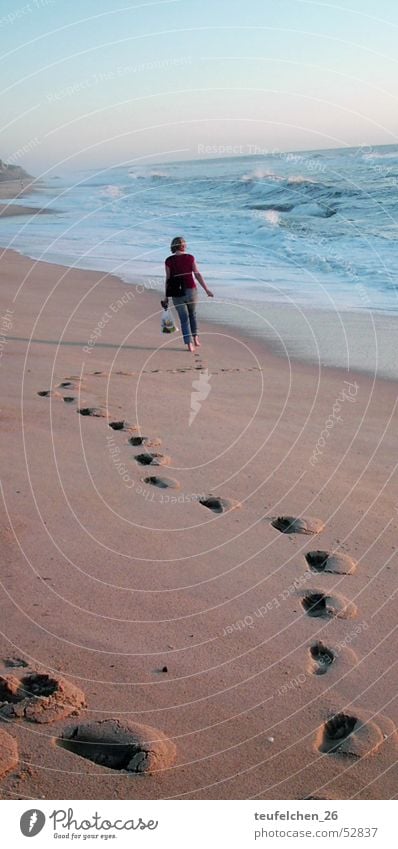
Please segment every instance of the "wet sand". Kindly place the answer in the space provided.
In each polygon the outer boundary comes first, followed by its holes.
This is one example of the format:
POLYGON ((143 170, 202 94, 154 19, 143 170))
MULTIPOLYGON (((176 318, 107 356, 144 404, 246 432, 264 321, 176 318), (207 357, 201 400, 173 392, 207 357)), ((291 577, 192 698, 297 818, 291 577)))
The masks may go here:
POLYGON ((13 199, 17 197, 21 197, 34 191, 41 185, 41 181, 30 177, 25 179, 7 180, 0 180, 0 199, 13 199))
POLYGON ((43 209, 24 205, 8 204, 0 204, 0 217, 8 217, 21 216, 43 214, 48 214, 54 212, 51 210, 43 209))

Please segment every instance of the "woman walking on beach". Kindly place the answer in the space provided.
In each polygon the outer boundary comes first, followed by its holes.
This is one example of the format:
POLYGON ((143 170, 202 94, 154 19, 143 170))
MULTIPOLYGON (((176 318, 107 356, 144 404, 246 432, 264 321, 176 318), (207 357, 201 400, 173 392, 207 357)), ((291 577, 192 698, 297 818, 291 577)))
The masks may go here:
POLYGON ((182 236, 176 236, 171 243, 171 255, 165 261, 166 280, 165 287, 165 298, 167 303, 170 296, 179 316, 184 342, 190 352, 200 345, 197 328, 196 307, 198 296, 195 280, 200 284, 209 297, 213 297, 213 293, 208 288, 202 276, 197 267, 195 259, 191 254, 186 253, 186 242, 182 236))

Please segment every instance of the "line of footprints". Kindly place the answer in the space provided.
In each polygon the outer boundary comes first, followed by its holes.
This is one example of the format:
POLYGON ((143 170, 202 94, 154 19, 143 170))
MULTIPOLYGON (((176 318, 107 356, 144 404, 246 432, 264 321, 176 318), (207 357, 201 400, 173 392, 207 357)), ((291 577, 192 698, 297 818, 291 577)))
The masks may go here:
MULTIPOLYGON (((76 717, 87 707, 85 695, 81 690, 57 674, 30 668, 23 658, 5 658, 3 673, 0 677, 0 716, 9 721, 44 723, 57 723, 57 734, 52 738, 53 744, 104 767, 128 773, 153 773, 165 770, 176 761, 176 746, 161 730, 133 722, 109 718, 97 721, 72 722, 70 717, 76 717)), ((316 734, 314 745, 321 754, 359 758, 367 757, 378 751, 385 740, 395 741, 395 727, 389 718, 378 714, 376 723, 369 711, 355 709, 355 713, 339 712, 330 714, 316 734)), ((329 619, 333 617, 344 619, 356 618, 357 610, 353 603, 339 594, 331 595, 318 588, 301 592, 301 604, 305 614, 313 618, 329 619)), ((318 641, 309 647, 309 670, 317 676, 338 668, 341 674, 356 665, 356 655, 348 648, 333 649, 318 641)), ((329 573, 351 576, 358 564, 347 554, 322 550, 311 550, 304 554, 308 568, 313 574, 329 573)), ((163 466, 170 462, 170 458, 147 449, 160 446, 161 440, 141 435, 124 420, 107 422, 114 431, 129 431, 128 443, 134 447, 145 447, 145 451, 134 456, 135 461, 143 466, 163 466)), ((283 534, 301 534, 313 536, 321 533, 325 526, 319 519, 279 515, 271 520, 272 528, 283 534)), ((0 776, 15 768, 19 761, 17 740, 4 730, 0 730, 0 776)), ((71 405, 76 399, 71 393, 79 384, 79 378, 71 377, 62 381, 56 389, 37 392, 40 397, 54 396, 71 405)), ((205 507, 219 515, 241 506, 239 502, 211 494, 199 502, 205 507)), ((163 488, 179 488, 179 482, 173 479, 149 474, 142 479, 148 485, 163 488)), ((96 407, 78 407, 77 411, 81 416, 106 417, 106 411, 96 407)))

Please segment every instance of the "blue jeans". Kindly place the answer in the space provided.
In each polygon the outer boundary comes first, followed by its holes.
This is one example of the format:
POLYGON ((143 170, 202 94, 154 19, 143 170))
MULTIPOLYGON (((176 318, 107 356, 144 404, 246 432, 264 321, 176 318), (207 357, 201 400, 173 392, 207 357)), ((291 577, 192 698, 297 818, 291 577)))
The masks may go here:
POLYGON ((196 288, 191 288, 186 290, 185 296, 177 297, 172 297, 173 303, 177 311, 181 325, 181 330, 183 335, 184 343, 188 344, 192 341, 190 336, 197 336, 196 306, 198 297, 196 288))

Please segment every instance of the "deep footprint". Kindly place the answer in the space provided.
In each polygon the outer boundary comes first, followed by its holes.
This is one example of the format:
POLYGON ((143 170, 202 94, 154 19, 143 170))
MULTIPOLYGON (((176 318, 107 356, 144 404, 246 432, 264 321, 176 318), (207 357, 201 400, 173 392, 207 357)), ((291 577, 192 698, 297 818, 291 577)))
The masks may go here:
POLYGON ((169 461, 169 458, 157 453, 151 453, 147 453, 139 454, 134 457, 135 461, 142 465, 167 465, 169 461))
MULTIPOLYGON (((326 754, 350 756, 357 758, 366 757, 375 753, 383 743, 388 734, 389 728, 389 721, 384 716, 377 716, 377 725, 367 712, 355 710, 352 714, 343 712, 337 713, 327 720, 318 732, 316 743, 319 751, 326 754), (383 733, 387 729, 387 734, 383 733)), ((392 743, 395 736, 393 732, 390 743, 392 743)))
POLYGON ((120 420, 122 421, 118 421, 110 422, 108 426, 114 430, 123 430, 126 424, 124 420, 120 420))
POLYGON ((273 527, 282 533, 290 534, 294 533, 311 535, 320 533, 324 528, 324 524, 320 519, 310 517, 304 518, 300 518, 289 516, 279 516, 271 522, 273 527))
POLYGON ((156 446, 161 444, 161 440, 157 438, 152 438, 145 436, 132 436, 129 440, 129 444, 135 447, 142 446, 140 445, 156 446))
POLYGON ((83 416, 102 417, 104 416, 103 412, 98 408, 92 407, 83 407, 85 408, 80 408, 78 409, 78 413, 83 416))
POLYGON ((338 574, 351 574, 355 571, 357 564, 352 558, 345 554, 341 553, 337 553, 320 550, 306 552, 305 557, 308 564, 312 572, 328 572, 338 574))
POLYGON ((161 732, 151 727, 133 723, 123 723, 118 720, 109 719, 81 724, 65 730, 64 735, 56 740, 57 745, 79 756, 110 769, 119 770, 126 770, 133 773, 151 773, 166 769, 175 762, 176 750, 174 743, 161 732))
POLYGON ((179 482, 175 479, 171 478, 155 476, 149 476, 142 479, 144 483, 163 489, 171 488, 174 489, 178 489, 180 486, 179 482))
POLYGON ((307 592, 302 598, 301 603, 308 616, 318 618, 330 618, 334 617, 341 618, 354 618, 356 614, 357 610, 354 604, 340 595, 327 595, 321 591, 315 590, 307 592))
POLYGON ((304 609, 309 615, 314 617, 323 616, 327 616, 326 596, 322 593, 313 593, 304 597, 302 601, 302 605, 304 609))
POLYGON ((16 657, 9 657, 4 660, 4 665, 9 668, 27 668, 28 664, 24 659, 16 657))
POLYGON ((313 661, 313 673, 317 675, 321 675, 327 672, 328 670, 334 662, 335 656, 332 650, 328 648, 320 641, 310 646, 310 655, 313 661))
POLYGON ((49 397, 51 394, 51 390, 45 390, 41 391, 38 391, 37 394, 38 396, 43 397, 49 397))
POLYGON ((207 508, 213 512, 217 514, 221 514, 240 507, 239 502, 233 500, 211 495, 210 495, 205 498, 199 499, 199 503, 207 508))
POLYGON ((44 673, 35 672, 23 675, 20 679, 12 674, 0 677, 0 716, 8 718, 25 718, 37 723, 46 723, 66 717, 85 706, 85 698, 83 693, 76 687, 64 679, 44 673))
POLYGON ((64 396, 63 400, 64 400, 65 403, 71 403, 75 401, 75 398, 72 396, 64 396))

